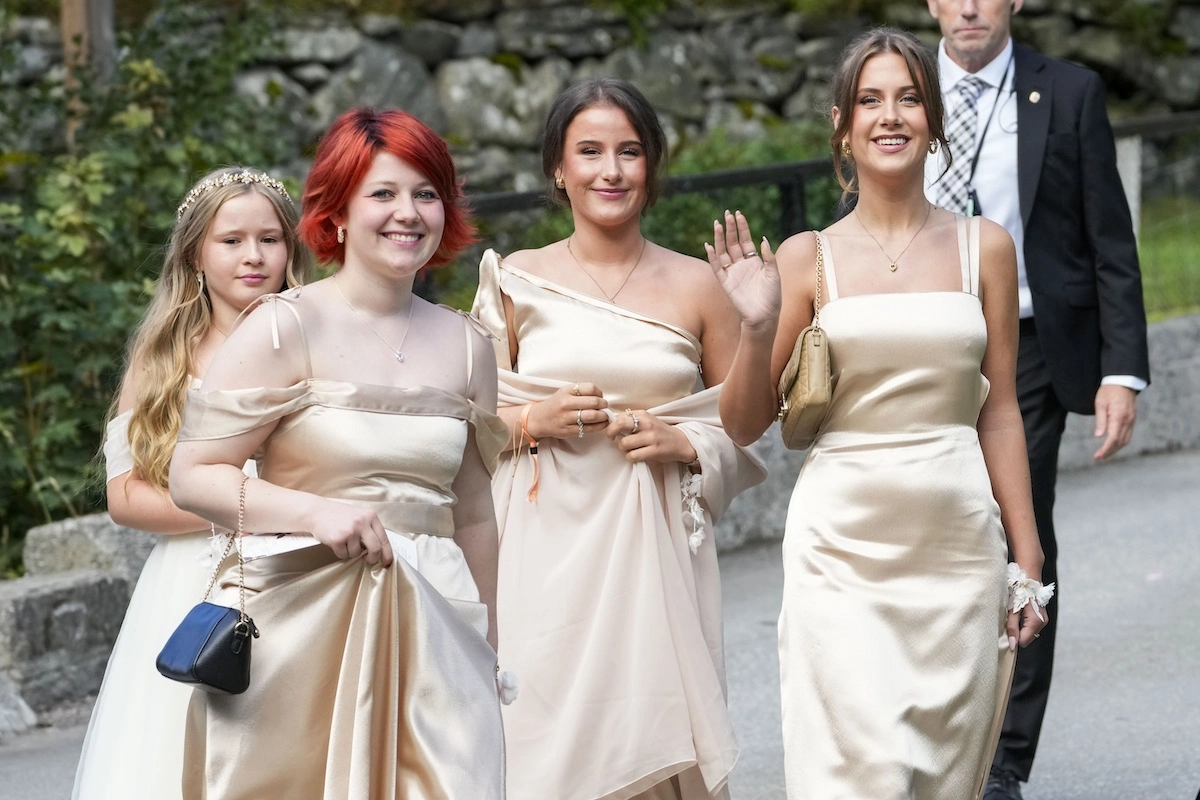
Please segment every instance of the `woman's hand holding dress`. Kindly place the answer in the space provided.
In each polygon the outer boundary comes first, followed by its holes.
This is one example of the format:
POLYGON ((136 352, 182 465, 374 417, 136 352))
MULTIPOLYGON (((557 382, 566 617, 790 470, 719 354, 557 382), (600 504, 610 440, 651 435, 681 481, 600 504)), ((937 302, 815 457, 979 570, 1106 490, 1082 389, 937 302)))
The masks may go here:
POLYGON ((577 384, 564 386, 548 398, 533 404, 526 421, 527 432, 533 439, 552 438, 563 439, 579 437, 581 421, 583 434, 599 432, 608 426, 609 416, 604 410, 608 405, 601 390, 594 383, 582 382, 577 384))
POLYGON ((673 462, 688 463, 697 458, 697 453, 686 435, 674 426, 664 422, 645 410, 629 409, 615 416, 607 426, 606 434, 631 463, 648 462, 669 463, 673 462))
POLYGON ((387 568, 393 563, 393 552, 385 530, 374 512, 348 504, 324 498, 317 498, 311 517, 311 534, 319 541, 332 549, 339 559, 347 560, 362 557, 371 565, 381 564, 387 568))

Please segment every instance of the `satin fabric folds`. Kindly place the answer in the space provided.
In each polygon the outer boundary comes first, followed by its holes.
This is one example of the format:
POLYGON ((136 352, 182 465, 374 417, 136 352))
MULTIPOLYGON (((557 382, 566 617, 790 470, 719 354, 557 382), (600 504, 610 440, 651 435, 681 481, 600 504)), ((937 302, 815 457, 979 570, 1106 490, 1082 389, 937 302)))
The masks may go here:
POLYGON ((787 797, 791 800, 966 800, 981 796, 1003 714, 1013 659, 1002 639, 1006 614, 1006 540, 975 426, 990 386, 979 370, 988 338, 978 293, 977 239, 960 219, 959 230, 963 291, 839 296, 831 247, 824 244, 829 301, 822 309, 835 380, 830 413, 808 455, 791 500, 783 549, 786 586, 779 626, 787 797))
MULTIPOLYGON (((256 557, 245 564, 246 608, 262 633, 253 643, 250 689, 240 696, 193 693, 185 755, 184 796, 188 800, 262 800, 503 800, 504 744, 495 676, 496 657, 486 640, 486 614, 464 558, 453 539, 453 484, 470 434, 491 470, 506 435, 501 420, 463 397, 426 386, 405 389, 308 378, 288 388, 190 393, 180 440, 223 438, 280 420, 258 454, 260 474, 265 480, 375 510, 393 540, 412 539, 408 561, 398 557, 390 568, 372 567, 360 559, 344 561, 304 533, 253 535, 256 557)), ((236 606, 238 598, 236 556, 223 563, 215 602, 236 606)))
POLYGON ((520 676, 520 697, 504 709, 508 756, 508 796, 513 800, 589 800, 638 796, 697 798, 727 797, 726 780, 739 754, 725 700, 720 585, 712 524, 738 493, 766 476, 756 453, 735 446, 719 426, 717 387, 696 392, 700 345, 687 331, 579 293, 508 266, 489 250, 483 260, 473 314, 494 334, 500 373, 500 406, 518 406, 545 399, 564 386, 586 381, 597 383, 614 412, 642 407, 686 433, 702 463, 696 523, 684 514, 689 473, 683 464, 630 464, 604 433, 539 442, 537 501, 529 500, 534 465, 524 445, 501 461, 492 484, 501 537, 498 600, 501 664, 520 676), (518 367, 513 371, 502 295, 511 298, 520 351, 518 367), (697 532, 704 537, 693 555, 687 540, 697 532))

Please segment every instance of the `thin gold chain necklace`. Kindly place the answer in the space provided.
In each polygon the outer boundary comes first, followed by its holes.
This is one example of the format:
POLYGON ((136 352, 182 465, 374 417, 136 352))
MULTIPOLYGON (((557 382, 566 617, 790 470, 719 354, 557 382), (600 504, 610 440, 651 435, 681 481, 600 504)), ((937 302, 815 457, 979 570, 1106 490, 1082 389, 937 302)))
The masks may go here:
POLYGON ((930 218, 933 205, 927 202, 927 212, 923 221, 899 255, 893 259, 884 249, 881 243, 862 221, 855 208, 854 212, 856 219, 864 230, 877 245, 881 251, 889 261, 889 270, 894 273, 897 269, 897 263, 911 245, 917 236, 925 226, 930 218))
POLYGON ((590 272, 586 269, 575 255, 571 246, 572 235, 567 240, 566 245, 569 253, 579 268, 597 287, 605 298, 611 303, 615 304, 615 299, 623 289, 634 272, 639 266, 646 248, 647 239, 642 236, 642 245, 637 259, 615 292, 610 296, 590 272))
POLYGON ((393 347, 370 323, 349 300, 341 289, 335 276, 332 281, 339 294, 350 309, 368 328, 394 355, 396 360, 401 363, 405 362, 405 357, 401 349, 411 326, 413 295, 409 297, 407 322, 398 347, 393 347))

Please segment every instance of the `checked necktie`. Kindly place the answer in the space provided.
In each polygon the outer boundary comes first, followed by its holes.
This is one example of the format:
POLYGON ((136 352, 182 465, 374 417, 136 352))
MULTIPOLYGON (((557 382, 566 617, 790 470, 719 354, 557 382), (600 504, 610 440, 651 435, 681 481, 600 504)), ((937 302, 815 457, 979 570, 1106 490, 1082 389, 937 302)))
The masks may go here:
POLYGON ((978 114, 978 99, 988 84, 974 75, 965 75, 953 88, 946 98, 947 104, 945 132, 953 159, 950 168, 937 184, 939 205, 954 212, 966 214, 968 210, 969 184, 971 177, 971 162, 974 152, 978 114))

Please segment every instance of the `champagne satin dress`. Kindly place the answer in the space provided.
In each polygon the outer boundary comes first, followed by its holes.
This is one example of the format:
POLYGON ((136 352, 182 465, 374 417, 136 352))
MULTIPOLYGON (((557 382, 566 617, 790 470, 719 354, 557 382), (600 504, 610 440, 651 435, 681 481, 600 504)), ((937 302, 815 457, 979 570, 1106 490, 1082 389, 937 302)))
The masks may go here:
MULTIPOLYGON (((309 378, 287 388, 191 392, 179 441, 230 437, 279 419, 258 456, 262 479, 374 510, 391 536, 397 557, 391 568, 373 567, 358 559, 343 561, 305 533, 247 537, 246 606, 262 635, 254 641, 250 689, 243 695, 193 694, 185 756, 184 797, 219 800, 282 798, 293 800, 501 800, 503 796, 503 734, 495 677, 496 657, 486 640, 487 616, 462 552, 454 542, 453 485, 470 435, 491 469, 507 436, 502 420, 465 397, 428 386, 400 388, 309 378)), ((236 607, 238 598, 237 558, 231 555, 220 572, 215 602, 236 607)), ((295 312, 286 295, 265 297, 273 314, 280 305, 295 312)), ((464 319, 468 353, 476 336, 464 319)))
POLYGON ((820 314, 830 342, 834 384, 830 413, 808 456, 790 502, 783 548, 785 587, 779 627, 787 794, 790 800, 966 800, 982 794, 1007 696, 1012 662, 1004 638, 1007 543, 975 427, 990 385, 980 370, 988 336, 978 292, 978 221, 957 223, 963 291, 838 296, 833 249, 823 239, 828 299, 820 314))
POLYGON ((700 343, 684 329, 575 291, 508 265, 489 250, 480 265, 480 285, 473 312, 496 337, 500 406, 519 406, 544 399, 578 381, 599 385, 613 412, 642 407, 686 434, 700 456, 701 474, 693 477, 682 463, 631 463, 603 433, 539 442, 536 479, 529 448, 520 446, 502 461, 492 485, 501 534, 498 601, 500 661, 520 679, 520 697, 504 709, 508 754, 509 800, 692 799, 727 797, 726 781, 739 753, 725 701, 720 585, 712 524, 737 494, 766 475, 756 454, 736 446, 719 426, 719 387, 698 390, 700 343), (512 302, 519 364, 510 355, 504 297, 512 302))

